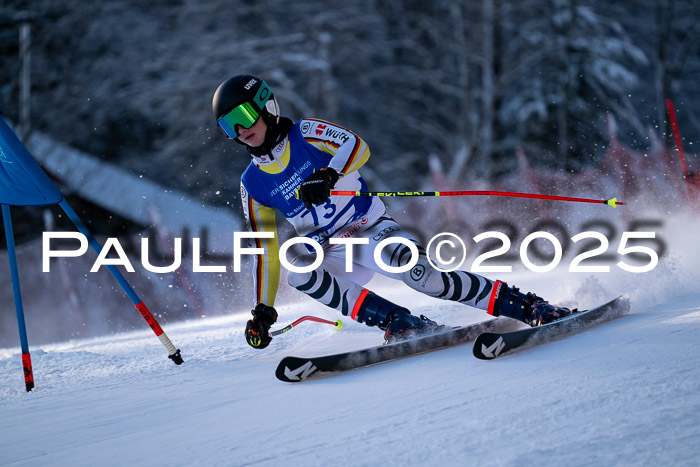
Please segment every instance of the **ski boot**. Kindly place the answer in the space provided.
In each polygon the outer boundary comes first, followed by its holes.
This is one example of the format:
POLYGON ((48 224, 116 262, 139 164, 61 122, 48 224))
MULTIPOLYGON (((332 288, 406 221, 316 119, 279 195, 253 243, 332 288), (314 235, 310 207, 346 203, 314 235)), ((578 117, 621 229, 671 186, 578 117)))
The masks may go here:
POLYGON ((494 316, 506 316, 523 322, 533 327, 543 325, 577 312, 579 310, 555 306, 550 304, 542 298, 531 292, 526 294, 521 293, 517 287, 508 287, 506 283, 497 281, 494 286, 489 305, 488 312, 494 316))
POLYGON ((428 334, 444 327, 422 315, 419 317, 412 315, 409 310, 393 303, 377 295, 372 292, 368 292, 363 301, 356 316, 356 320, 360 323, 364 322, 368 326, 376 326, 385 331, 385 344, 397 342, 411 337, 428 334))
POLYGON ((419 318, 409 314, 403 315, 397 317, 389 323, 385 331, 385 344, 389 344, 416 337, 432 333, 443 329, 445 325, 439 325, 434 321, 421 314, 419 318))

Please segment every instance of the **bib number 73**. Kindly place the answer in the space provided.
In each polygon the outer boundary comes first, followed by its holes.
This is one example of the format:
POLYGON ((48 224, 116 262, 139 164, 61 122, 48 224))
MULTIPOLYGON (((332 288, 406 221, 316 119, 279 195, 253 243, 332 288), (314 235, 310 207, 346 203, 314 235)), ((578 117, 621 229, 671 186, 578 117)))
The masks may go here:
POLYGON ((336 204, 332 203, 329 197, 326 203, 322 206, 314 206, 311 210, 307 210, 302 213, 301 217, 303 218, 310 214, 312 217, 315 226, 320 226, 318 209, 323 209, 325 212, 321 214, 324 219, 330 219, 335 215, 337 208, 336 204))

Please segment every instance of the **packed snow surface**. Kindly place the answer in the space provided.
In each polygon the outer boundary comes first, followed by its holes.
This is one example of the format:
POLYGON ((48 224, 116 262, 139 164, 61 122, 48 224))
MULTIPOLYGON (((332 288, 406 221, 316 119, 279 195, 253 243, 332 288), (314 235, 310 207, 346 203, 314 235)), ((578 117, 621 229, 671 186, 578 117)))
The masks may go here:
MULTIPOLYGON (((698 278, 697 221, 679 218, 666 224, 669 251, 653 271, 634 275, 612 265, 610 273, 569 273, 564 265, 549 274, 520 271, 499 276, 523 289, 536 291, 551 301, 586 308, 623 294, 631 298, 631 314, 572 336, 492 361, 476 360, 467 344, 296 385, 276 381, 273 370, 284 355, 310 356, 359 348, 381 342, 381 331, 346 320, 342 330, 318 323, 305 323, 275 339, 263 352, 248 347, 242 335, 248 313, 170 324, 164 330, 182 353, 186 363, 175 367, 151 330, 31 347, 36 386, 29 394, 24 391, 19 348, 0 349, 0 465, 573 465, 697 465, 700 454, 700 288, 698 278)), ((442 322, 457 325, 486 319, 484 312, 420 295, 401 285, 377 279, 369 285, 390 298, 442 322)), ((306 313, 333 319, 340 317, 308 300, 280 307, 279 327, 306 313)))

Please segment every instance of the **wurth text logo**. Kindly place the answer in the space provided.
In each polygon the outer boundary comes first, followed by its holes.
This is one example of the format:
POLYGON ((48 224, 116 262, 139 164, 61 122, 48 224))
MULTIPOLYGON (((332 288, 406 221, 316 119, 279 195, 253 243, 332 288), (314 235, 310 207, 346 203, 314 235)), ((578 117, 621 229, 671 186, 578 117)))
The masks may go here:
POLYGON ((331 129, 326 130, 326 135, 334 140, 338 140, 344 143, 348 141, 349 137, 347 133, 337 130, 331 129))

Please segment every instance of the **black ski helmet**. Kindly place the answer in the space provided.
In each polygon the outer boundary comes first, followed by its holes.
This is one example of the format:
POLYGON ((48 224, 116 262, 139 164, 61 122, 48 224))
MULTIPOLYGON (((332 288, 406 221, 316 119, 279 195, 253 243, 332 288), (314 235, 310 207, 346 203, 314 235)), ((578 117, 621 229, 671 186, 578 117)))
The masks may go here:
MULTIPOLYGON (((279 122, 280 116, 279 106, 273 93, 268 85, 261 79, 251 75, 236 75, 221 83, 215 92, 212 101, 212 108, 215 119, 219 122, 219 119, 241 104, 247 103, 262 117, 268 126, 274 126, 279 122)), ((229 136, 223 128, 219 125, 222 131, 229 136)))

